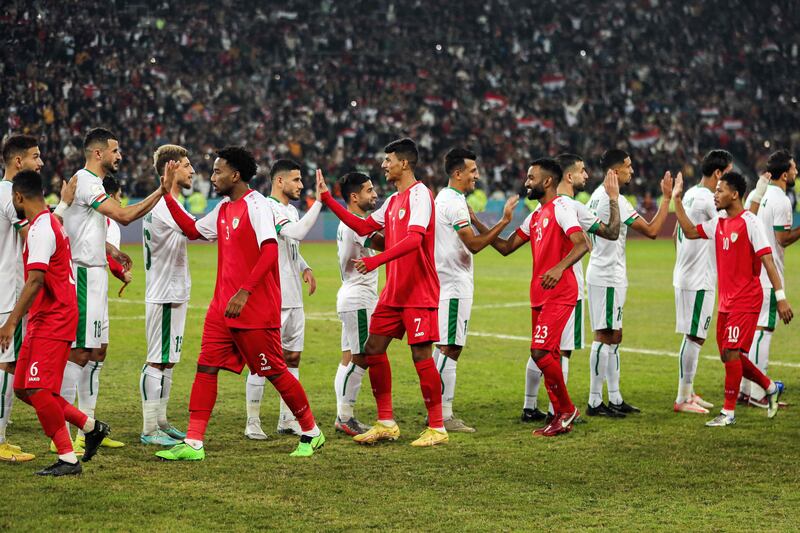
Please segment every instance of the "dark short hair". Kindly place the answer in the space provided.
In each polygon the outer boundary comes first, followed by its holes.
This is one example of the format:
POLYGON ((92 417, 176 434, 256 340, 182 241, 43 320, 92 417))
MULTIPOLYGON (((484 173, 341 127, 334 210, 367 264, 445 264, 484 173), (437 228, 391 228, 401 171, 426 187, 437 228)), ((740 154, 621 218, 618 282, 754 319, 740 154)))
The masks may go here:
POLYGON ((465 160, 476 160, 477 156, 476 153, 468 149, 456 147, 446 153, 444 160, 445 171, 448 176, 458 170, 463 170, 465 167, 465 160))
POLYGON ((543 169, 546 175, 554 178, 555 182, 557 183, 561 181, 562 173, 562 169, 555 159, 551 158, 540 158, 533 161, 532 166, 537 166, 543 169))
POLYGON ((40 173, 32 170, 26 170, 18 173, 13 179, 12 191, 21 194, 26 198, 30 199, 43 198, 43 181, 40 173))
POLYGON ((410 167, 413 170, 416 166, 418 159, 418 151, 416 143, 411 138, 401 138, 390 143, 384 148, 385 154, 395 153, 398 158, 399 159, 408 161, 410 167))
POLYGON ((104 128, 93 128, 85 135, 83 146, 85 150, 89 150, 92 145, 100 143, 107 147, 109 140, 117 140, 116 136, 110 131, 104 128))
POLYGON ((238 171, 241 177, 242 181, 247 182, 257 173, 257 165, 253 154, 248 150, 243 147, 237 146, 227 146, 217 152, 217 157, 225 160, 234 170, 238 171))
POLYGON ((342 196, 346 203, 349 202, 351 193, 360 193, 364 183, 371 179, 368 175, 358 172, 349 172, 339 179, 339 182, 342 196))
POLYGON ((30 149, 38 146, 38 139, 34 136, 22 134, 17 134, 9 137, 4 144, 2 150, 2 155, 5 165, 8 165, 13 158, 24 153, 25 152, 30 149))
POLYGON ((782 174, 789 171, 793 157, 791 153, 786 150, 778 150, 770 155, 767 162, 767 170, 771 175, 771 180, 778 180, 782 174))
POLYGON ((561 168, 563 173, 566 173, 567 169, 568 169, 577 163, 584 161, 581 157, 575 154, 569 153, 563 153, 556 156, 555 160, 561 168))
POLYGON ((723 171, 733 162, 733 157, 731 153, 725 150, 720 149, 716 149, 708 152, 702 160, 701 169, 703 176, 711 176, 716 170, 723 171))
POLYGON ((744 200, 747 187, 747 181, 745 177, 739 173, 732 171, 722 175, 719 180, 726 182, 733 189, 737 191, 741 200, 744 200))
POLYGON ((301 165, 297 162, 291 159, 277 159, 273 164, 270 170, 270 177, 271 179, 281 173, 297 170, 299 171, 302 169, 301 165))
POLYGON ((103 187, 107 195, 113 195, 117 193, 120 189, 120 185, 118 181, 115 177, 111 176, 106 176, 103 180, 103 187))
POLYGON ((600 160, 600 164, 603 172, 607 172, 611 168, 616 165, 623 164, 625 159, 629 157, 629 154, 623 150, 619 149, 609 149, 603 153, 600 160))

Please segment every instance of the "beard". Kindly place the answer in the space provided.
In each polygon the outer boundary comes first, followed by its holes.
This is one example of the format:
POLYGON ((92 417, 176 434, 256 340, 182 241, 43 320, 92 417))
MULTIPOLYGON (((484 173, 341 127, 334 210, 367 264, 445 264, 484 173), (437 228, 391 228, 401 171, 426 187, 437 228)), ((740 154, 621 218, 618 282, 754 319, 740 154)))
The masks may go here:
POLYGON ((15 211, 17 216, 19 220, 23 220, 26 218, 24 210, 22 209, 15 208, 15 211))
POLYGON ((545 191, 543 187, 533 187, 527 190, 527 198, 530 200, 539 200, 545 195, 545 191))

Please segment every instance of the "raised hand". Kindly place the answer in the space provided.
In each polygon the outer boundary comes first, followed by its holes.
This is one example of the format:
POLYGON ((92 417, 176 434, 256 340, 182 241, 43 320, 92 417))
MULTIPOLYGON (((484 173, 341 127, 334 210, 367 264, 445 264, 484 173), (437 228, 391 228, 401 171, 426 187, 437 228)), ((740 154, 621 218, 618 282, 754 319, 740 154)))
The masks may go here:
POLYGON ((69 181, 62 180, 60 195, 60 200, 69 206, 73 202, 77 185, 77 174, 71 177, 69 181))
POLYGON ((175 174, 181 163, 177 161, 168 161, 166 165, 164 175, 161 180, 162 195, 167 195, 171 193, 172 186, 175 181, 175 174))
POLYGON ((683 179, 682 174, 680 171, 675 178, 672 193, 672 199, 681 199, 683 192, 683 179))
POLYGON ((610 200, 617 200, 619 197, 619 184, 617 172, 613 169, 609 169, 606 174, 603 184, 605 190, 608 195, 610 200))
POLYGON ((670 171, 666 171, 661 181, 660 185, 663 197, 668 199, 672 196, 673 184, 673 179, 670 171))
MULTIPOLYGON (((510 222, 513 217, 513 213, 518 204, 519 200, 519 195, 516 194, 509 197, 506 202, 504 206, 503 213, 503 220, 510 222)), ((473 214, 470 208, 470 214, 471 218, 475 215, 473 214)))
POLYGON ((319 168, 316 171, 316 198, 319 199, 321 195, 329 191, 322 172, 319 168))

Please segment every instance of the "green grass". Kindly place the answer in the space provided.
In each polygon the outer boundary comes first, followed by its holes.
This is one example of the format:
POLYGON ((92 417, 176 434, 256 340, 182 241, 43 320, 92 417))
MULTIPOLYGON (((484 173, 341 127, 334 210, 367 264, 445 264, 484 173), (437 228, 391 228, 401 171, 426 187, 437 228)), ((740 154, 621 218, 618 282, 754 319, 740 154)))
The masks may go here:
MULTIPOLYGON (((8 437, 39 455, 32 464, 0 464, 5 499, 0 517, 0 529, 199 530, 219 529, 322 530, 364 529, 517 530, 545 529, 688 530, 796 529, 800 502, 797 438, 800 414, 790 407, 770 422, 762 410, 739 409, 736 427, 720 429, 704 428, 706 417, 674 414, 671 409, 676 389, 677 359, 664 355, 637 353, 635 348, 675 353, 680 345, 674 330, 671 243, 634 241, 629 244, 629 288, 622 349, 622 388, 627 400, 643 408, 643 414, 620 421, 592 420, 562 439, 532 439, 529 426, 519 423, 531 323, 527 306, 531 259, 527 247, 506 259, 489 250, 476 257, 476 303, 470 323, 472 331, 488 335, 470 337, 459 366, 455 411, 479 431, 473 435, 452 435, 450 445, 429 449, 412 449, 409 443, 423 427, 424 409, 407 345, 396 341, 391 348, 396 415, 403 434, 399 442, 366 449, 332 432, 335 405, 332 384, 339 357, 340 328, 334 314, 339 278, 334 244, 303 244, 303 255, 315 267, 319 292, 306 300, 308 319, 301 375, 315 413, 329 440, 322 452, 307 461, 289 458, 296 440, 282 437, 261 443, 244 440, 244 377, 222 374, 219 399, 208 430, 205 462, 173 465, 155 460, 152 449, 137 444, 142 422, 137 380, 145 351, 141 259, 123 303, 111 298, 111 345, 102 378, 98 414, 128 446, 120 450, 102 450, 78 479, 41 480, 31 473, 53 461, 33 410, 17 401, 8 437), (523 340, 492 337, 487 334, 518 336, 523 340), (517 307, 480 307, 519 302, 517 307)), ((216 247, 199 245, 191 247, 193 295, 187 323, 182 363, 176 368, 170 413, 175 426, 186 428, 188 400, 206 305, 213 291, 216 247)), ((780 326, 771 345, 772 375, 787 382, 790 403, 800 382, 796 325, 780 326)), ((724 372, 721 363, 703 358, 695 386, 709 400, 720 405, 724 372)), ((588 395, 588 351, 573 354, 569 385, 576 405, 585 406, 588 395)), ((789 295, 799 310, 800 254, 790 248, 787 258, 789 295)), ((266 392, 262 416, 266 428, 273 429, 279 404, 275 392, 266 392)), ((365 422, 373 419, 376 407, 366 383, 356 411, 365 422)), ((713 340, 703 348, 703 356, 716 355, 713 340)), ((139 247, 125 247, 135 259, 142 257, 139 247)))

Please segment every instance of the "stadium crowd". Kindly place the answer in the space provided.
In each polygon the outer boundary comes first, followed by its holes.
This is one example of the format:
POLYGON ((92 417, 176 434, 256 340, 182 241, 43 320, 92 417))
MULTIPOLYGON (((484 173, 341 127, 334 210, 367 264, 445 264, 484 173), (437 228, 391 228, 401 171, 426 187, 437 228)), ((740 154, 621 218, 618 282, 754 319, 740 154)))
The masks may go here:
POLYGON ((47 177, 67 177, 82 165, 81 140, 89 126, 106 125, 118 132, 125 157, 119 175, 129 196, 141 196, 153 187, 152 151, 168 141, 191 147, 199 175, 209 177, 212 150, 231 143, 251 146, 263 172, 276 157, 291 156, 311 170, 320 164, 332 177, 356 168, 378 177, 382 146, 404 133, 419 141, 422 162, 417 176, 443 187, 442 154, 454 144, 472 146, 479 153, 487 195, 517 189, 531 159, 568 150, 584 155, 595 183, 601 179, 596 163, 601 151, 616 145, 630 150, 637 171, 633 185, 636 195, 657 194, 662 170, 686 163, 684 173, 690 181, 703 153, 713 146, 730 150, 745 169, 762 169, 767 154, 779 146, 796 153, 800 140, 798 42, 787 37, 800 33, 790 0, 752 3, 744 0, 603 2, 559 1, 463 0, 457 3, 288 0, 270 9, 262 3, 227 0, 193 3, 189 9, 169 2, 71 0, 12 1, 3 7, 0 23, 0 102, 4 130, 39 135, 47 177))

